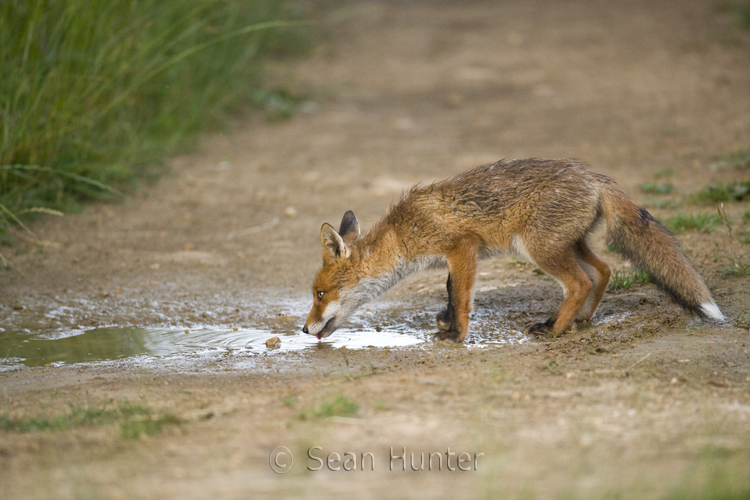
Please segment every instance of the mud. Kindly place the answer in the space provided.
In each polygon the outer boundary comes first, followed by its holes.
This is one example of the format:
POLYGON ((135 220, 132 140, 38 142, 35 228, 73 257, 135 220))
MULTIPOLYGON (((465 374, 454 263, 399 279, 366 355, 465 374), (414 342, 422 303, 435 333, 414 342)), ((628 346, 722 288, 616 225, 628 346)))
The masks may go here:
MULTIPOLYGON (((733 257, 726 228, 677 235, 690 258, 709 283, 730 321, 720 324, 702 321, 682 311, 652 285, 638 285, 619 293, 608 292, 593 321, 557 339, 532 339, 523 334, 530 324, 545 320, 563 297, 559 285, 520 260, 504 256, 480 264, 471 330, 464 346, 431 341, 435 317, 446 299, 444 273, 415 275, 353 317, 349 325, 321 344, 299 333, 311 296, 309 285, 320 261, 319 228, 324 221, 336 225, 345 211, 352 208, 365 229, 381 217, 403 189, 505 157, 577 157, 613 179, 660 220, 679 213, 715 212, 715 206, 693 204, 687 195, 712 182, 738 180, 744 173, 715 167, 717 154, 745 147, 750 133, 750 35, 709 2, 351 2, 326 11, 321 20, 330 35, 310 58, 269 68, 268 82, 309 96, 303 112, 288 122, 266 123, 260 114, 238 119, 231 132, 206 137, 194 153, 170 161, 171 175, 119 204, 89 206, 83 213, 34 223, 38 242, 1 248, 21 270, 0 273, 0 414, 16 418, 65 414, 71 405, 134 401, 177 414, 185 422, 172 430, 133 442, 122 438, 114 426, 95 425, 54 432, 0 432, 0 495, 4 498, 206 498, 317 498, 355 495, 361 498, 519 498, 662 498, 677 491, 700 492, 706 487, 748 492, 750 472, 750 356, 748 278, 724 274, 731 258, 750 264, 749 247, 735 240, 733 257), (389 471, 391 447, 395 453, 482 453, 476 471, 403 471, 399 462, 389 471), (374 454, 376 471, 309 471, 308 449, 315 446, 328 453, 374 454), (675 193, 660 197, 643 193, 637 186, 671 170, 675 193), (286 446, 296 457, 291 473, 275 474, 268 459, 277 446, 286 446), (324 416, 319 409, 342 394, 360 407, 353 414, 324 416), (280 348, 265 347, 272 336, 281 339, 280 348)), ((748 230, 744 203, 726 205, 736 237, 748 230)), ((592 247, 615 269, 628 268, 595 234, 592 247)))

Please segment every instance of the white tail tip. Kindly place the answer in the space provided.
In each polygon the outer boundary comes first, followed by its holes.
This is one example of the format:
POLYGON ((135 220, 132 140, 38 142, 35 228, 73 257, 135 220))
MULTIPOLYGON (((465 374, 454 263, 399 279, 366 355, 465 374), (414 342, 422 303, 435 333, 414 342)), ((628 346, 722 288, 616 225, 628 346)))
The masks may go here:
POLYGON ((708 317, 719 321, 723 321, 727 319, 726 318, 719 308, 717 304, 713 302, 706 302, 700 305, 701 311, 708 317))

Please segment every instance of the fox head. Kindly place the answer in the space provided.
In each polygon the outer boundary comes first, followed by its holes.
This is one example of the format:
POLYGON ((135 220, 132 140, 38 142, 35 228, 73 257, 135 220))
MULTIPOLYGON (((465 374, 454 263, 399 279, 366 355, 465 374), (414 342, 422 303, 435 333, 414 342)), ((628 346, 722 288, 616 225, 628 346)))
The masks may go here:
POLYGON ((323 224, 320 235, 322 247, 323 265, 313 281, 313 305, 302 330, 320 339, 328 336, 347 320, 347 319, 361 303, 356 290, 360 280, 356 265, 359 260, 358 250, 352 245, 360 234, 360 226, 353 212, 348 210, 344 215, 338 232, 329 224, 323 224))

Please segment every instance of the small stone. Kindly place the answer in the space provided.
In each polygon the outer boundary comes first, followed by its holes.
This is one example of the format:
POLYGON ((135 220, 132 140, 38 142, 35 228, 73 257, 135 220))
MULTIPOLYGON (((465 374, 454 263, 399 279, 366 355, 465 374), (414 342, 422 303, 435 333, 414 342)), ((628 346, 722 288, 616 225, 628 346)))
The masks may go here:
POLYGON ((679 383, 679 379, 677 377, 673 377, 670 382, 672 384, 677 384, 679 383))
POLYGON ((271 348, 278 347, 281 343, 281 341, 279 337, 273 337, 265 341, 265 343, 267 348, 271 348))
POLYGON ((153 270, 158 270, 160 268, 160 264, 158 263, 154 263, 150 265, 149 268, 153 270))
POLYGON ((187 334, 191 333, 190 332, 190 330, 188 329, 184 329, 184 333, 187 334))
POLYGON ((297 218, 298 214, 297 210, 292 206, 290 206, 285 209, 284 214, 286 217, 292 219, 297 218))

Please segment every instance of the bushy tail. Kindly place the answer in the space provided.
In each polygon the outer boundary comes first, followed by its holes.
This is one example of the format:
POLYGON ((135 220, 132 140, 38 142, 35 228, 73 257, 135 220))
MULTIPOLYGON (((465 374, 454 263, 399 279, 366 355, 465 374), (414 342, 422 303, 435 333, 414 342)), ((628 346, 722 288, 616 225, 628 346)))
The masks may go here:
POLYGON ((683 307, 704 317, 720 320, 726 319, 713 297, 705 282, 686 257, 677 241, 649 212, 635 204, 615 184, 606 184, 603 188, 600 200, 606 220, 608 244, 616 249, 632 262, 635 266, 649 273, 654 281, 683 307))

